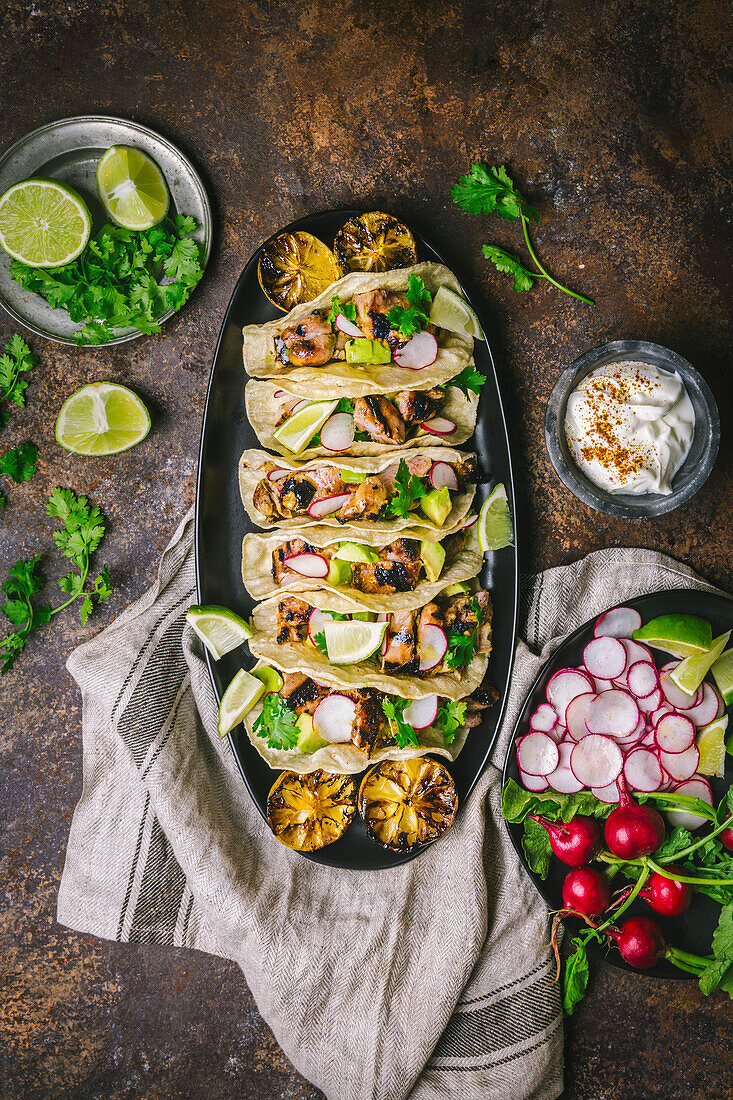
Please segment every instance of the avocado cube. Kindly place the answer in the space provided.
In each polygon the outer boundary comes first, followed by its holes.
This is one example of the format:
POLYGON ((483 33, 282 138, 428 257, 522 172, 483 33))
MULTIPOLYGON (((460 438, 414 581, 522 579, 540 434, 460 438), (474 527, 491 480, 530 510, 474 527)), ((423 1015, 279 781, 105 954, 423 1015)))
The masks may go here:
POLYGON ((449 491, 446 486, 438 490, 433 490, 420 499, 420 508, 426 516, 437 526, 442 526, 445 522, 452 509, 452 504, 449 491))
POLYGON ((328 574, 326 578, 326 583, 334 587, 350 584, 351 578, 351 562, 334 558, 330 561, 328 574))
POLYGON ((441 543, 423 541, 421 544, 421 557, 428 580, 433 582, 438 580, 440 576, 445 562, 446 552, 441 543))
POLYGON ((298 718, 296 722, 299 732, 297 743, 297 748, 304 753, 311 753, 327 744, 327 742, 320 738, 314 729, 312 717, 307 713, 303 713, 298 718))

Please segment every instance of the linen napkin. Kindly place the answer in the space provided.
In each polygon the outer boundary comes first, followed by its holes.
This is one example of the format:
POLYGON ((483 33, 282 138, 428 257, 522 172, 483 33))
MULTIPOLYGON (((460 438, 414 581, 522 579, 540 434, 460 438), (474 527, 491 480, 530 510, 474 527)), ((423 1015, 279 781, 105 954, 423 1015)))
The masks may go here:
POLYGON ((708 587, 687 568, 651 551, 611 549, 529 579, 523 590, 521 632, 505 717, 492 761, 447 836, 404 867, 377 872, 352 872, 316 865, 283 847, 271 835, 244 787, 228 743, 216 735, 216 704, 199 641, 185 623, 185 611, 195 599, 192 516, 190 512, 165 550, 154 587, 105 630, 72 653, 66 665, 83 693, 83 791, 72 822, 58 902, 59 923, 109 939, 190 947, 237 960, 263 1016, 294 1066, 332 1100, 433 1100, 456 1095, 487 1100, 553 1100, 562 1090, 562 1023, 542 901, 519 863, 499 815, 500 768, 523 696, 544 659, 565 634, 610 603, 663 587, 708 587))

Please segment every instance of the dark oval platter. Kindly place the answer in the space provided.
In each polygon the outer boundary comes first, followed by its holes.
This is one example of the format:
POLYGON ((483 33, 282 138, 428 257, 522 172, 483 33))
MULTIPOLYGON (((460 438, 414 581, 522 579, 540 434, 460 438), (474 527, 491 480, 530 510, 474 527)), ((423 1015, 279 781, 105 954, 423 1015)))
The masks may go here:
MULTIPOLYGON (((636 607, 645 622, 660 615, 675 613, 697 615, 711 622, 714 637, 733 628, 733 600, 713 593, 687 589, 668 589, 623 602, 623 606, 636 607)), ((691 907, 679 917, 664 917, 654 912, 643 900, 633 903, 624 916, 646 916, 658 921, 669 943, 701 956, 709 953, 713 933, 718 921, 720 906, 704 895, 695 893, 691 907)), ((544 700, 547 682, 557 670, 581 664, 583 649, 593 636, 593 629, 597 615, 572 634, 561 644, 541 670, 530 689, 515 726, 504 765, 503 784, 510 779, 520 782, 515 749, 517 738, 527 731, 531 713, 544 700)), ((550 910, 562 908, 562 882, 570 869, 554 857, 546 881, 529 869, 521 844, 522 825, 505 822, 511 840, 527 872, 550 910)), ((631 968, 615 950, 606 954, 594 943, 591 950, 597 957, 600 953, 614 966, 634 973, 682 980, 695 977, 666 962, 644 971, 631 968)), ((716 805, 733 781, 733 758, 727 753, 724 778, 709 777, 716 805)), ((565 920, 566 929, 574 935, 582 925, 575 917, 565 920)), ((658 665, 671 658, 658 650, 654 650, 658 665)))
MULTIPOLYGON (((260 530, 251 523, 241 502, 236 471, 241 454, 248 447, 262 447, 246 417, 244 396, 246 377, 242 361, 242 326, 253 323, 260 324, 281 315, 262 293, 257 276, 258 248, 246 265, 234 289, 220 333, 207 392, 199 458, 196 504, 196 572, 199 603, 225 605, 247 619, 254 605, 241 581, 241 542, 247 532, 260 530)), ((513 659, 518 599, 517 545, 486 556, 481 580, 491 593, 494 605, 493 648, 489 669, 493 683, 499 691, 499 701, 487 711, 483 724, 472 730, 456 763, 449 765, 459 795, 459 812, 485 766, 500 725, 513 659)), ((494 364, 488 343, 475 341, 475 359, 478 370, 488 377, 481 394, 476 434, 461 447, 478 453, 481 479, 476 496, 477 507, 496 482, 504 482, 514 516, 514 492, 508 436, 494 364)), ((405 862, 425 849, 406 855, 389 852, 370 839, 358 815, 340 840, 307 857, 325 865, 361 870, 381 869, 405 862)), ((264 818, 268 792, 279 773, 269 768, 251 744, 241 724, 228 737, 245 784, 264 818)), ((306 230, 331 245, 337 231, 347 219, 363 211, 342 210, 310 215, 280 229, 269 240, 285 231, 306 230)), ((252 661, 244 647, 215 662, 206 657, 217 700, 240 667, 251 667, 252 661)), ((415 232, 419 260, 445 262, 435 247, 415 232)))

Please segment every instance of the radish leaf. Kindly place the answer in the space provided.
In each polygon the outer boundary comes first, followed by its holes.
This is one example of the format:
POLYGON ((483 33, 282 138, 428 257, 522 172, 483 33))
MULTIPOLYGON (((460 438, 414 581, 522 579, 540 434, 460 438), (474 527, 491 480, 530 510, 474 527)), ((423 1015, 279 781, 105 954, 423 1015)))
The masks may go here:
POLYGON ((714 959, 702 973, 699 982, 701 991, 707 995, 717 988, 721 988, 733 998, 733 904, 729 904, 722 909, 717 929, 714 934, 712 948, 714 959))
POLYGON ((572 940, 576 947, 575 952, 567 959, 564 970, 563 985, 563 1008, 567 1014, 571 1015, 575 1007, 585 996, 589 974, 589 966, 585 944, 577 940, 572 940))
POLYGON ((549 837, 546 829, 530 818, 524 820, 524 831, 522 839, 522 847, 526 857, 529 868, 544 880, 548 875, 552 857, 552 851, 549 837))

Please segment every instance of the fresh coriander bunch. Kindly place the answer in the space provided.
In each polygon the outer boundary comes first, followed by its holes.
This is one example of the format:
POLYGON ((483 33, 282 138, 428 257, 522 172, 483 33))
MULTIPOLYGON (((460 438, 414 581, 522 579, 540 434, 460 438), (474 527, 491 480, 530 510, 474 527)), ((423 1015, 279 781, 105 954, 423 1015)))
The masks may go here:
POLYGON ((513 290, 520 292, 531 289, 536 279, 545 279, 562 292, 587 304, 594 305, 592 300, 574 292, 551 276, 538 259, 529 236, 529 222, 539 222, 538 211, 517 190, 504 165, 488 167, 482 164, 474 164, 470 172, 461 178, 451 191, 452 198, 464 211, 475 214, 484 213, 495 213, 504 220, 520 220, 525 241, 535 270, 530 270, 515 256, 496 245, 486 244, 482 246, 483 255, 493 263, 498 270, 513 277, 513 290))

